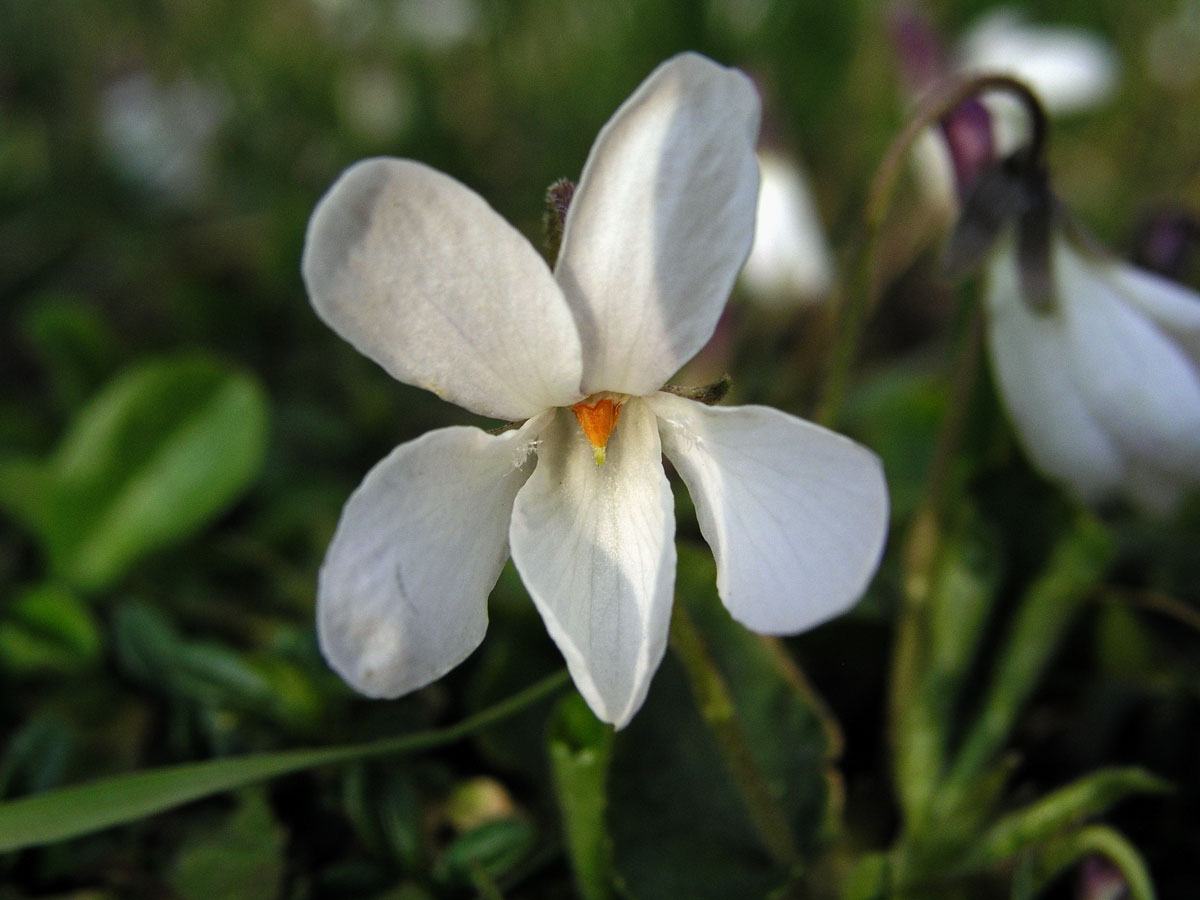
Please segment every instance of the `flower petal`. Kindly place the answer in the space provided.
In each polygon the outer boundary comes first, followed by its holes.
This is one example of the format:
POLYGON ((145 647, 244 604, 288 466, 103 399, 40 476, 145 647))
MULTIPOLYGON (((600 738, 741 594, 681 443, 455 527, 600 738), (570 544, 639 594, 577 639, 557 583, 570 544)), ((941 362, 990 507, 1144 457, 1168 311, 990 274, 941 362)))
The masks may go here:
POLYGON ((533 600, 564 657, 579 690, 598 717, 621 728, 641 706, 651 678, 665 652, 675 568, 673 501, 661 461, 660 443, 652 413, 643 399, 627 400, 608 445, 605 465, 595 464, 592 449, 569 410, 557 410, 554 422, 543 432, 535 471, 516 499, 510 536, 513 560, 533 600))
POLYGON ((991 361, 1001 398, 1015 426, 1018 438, 1034 465, 1052 479, 1067 484, 1085 502, 1095 502, 1117 491, 1125 470, 1121 452, 1083 398, 1068 358, 1065 328, 1060 314, 1034 314, 1022 298, 1014 249, 1010 242, 994 254, 988 273, 987 300, 989 317, 987 334, 991 361))
POLYGON ((658 416, 664 451, 681 475, 694 500, 701 530, 717 561, 719 593, 733 617, 758 633, 785 634, 802 631, 845 611, 860 598, 877 567, 888 527, 888 495, 880 460, 863 446, 821 427, 767 407, 712 407, 662 392, 649 401, 658 416))
POLYGON ((532 467, 531 449, 538 430, 550 419, 548 414, 532 419, 522 428, 494 436, 472 427, 439 429, 400 446, 373 468, 346 504, 319 576, 317 614, 320 647, 332 667, 357 690, 372 697, 396 697, 430 683, 461 662, 481 641, 487 625, 486 600, 508 556, 507 533, 514 499, 532 467))
POLYGON ((361 161, 347 170, 320 201, 309 223, 302 268, 309 295, 318 314, 344 338, 400 380, 423 388, 479 414, 514 420, 578 399, 582 364, 579 337, 570 312, 545 263, 528 242, 473 191, 425 165, 407 160, 380 158, 361 161))
POLYGON ((1054 258, 1061 310, 1065 326, 1069 362, 1076 383, 1098 421, 1130 458, 1138 458, 1161 471, 1200 475, 1200 375, 1179 348, 1143 315, 1131 307, 1106 276, 1108 269, 1060 240, 1054 258))
POLYGON ((753 239, 758 176, 754 150, 759 120, 759 100, 747 76, 690 53, 672 58, 657 68, 606 124, 593 146, 569 210, 556 275, 575 313, 584 345, 584 394, 607 390, 641 396, 654 392, 709 339, 753 239))
POLYGON ((1145 270, 1128 265, 1112 265, 1108 270, 1108 276, 1125 299, 1149 318, 1163 331, 1172 337, 1191 359, 1194 365, 1200 366, 1200 294, 1180 284, 1145 270))

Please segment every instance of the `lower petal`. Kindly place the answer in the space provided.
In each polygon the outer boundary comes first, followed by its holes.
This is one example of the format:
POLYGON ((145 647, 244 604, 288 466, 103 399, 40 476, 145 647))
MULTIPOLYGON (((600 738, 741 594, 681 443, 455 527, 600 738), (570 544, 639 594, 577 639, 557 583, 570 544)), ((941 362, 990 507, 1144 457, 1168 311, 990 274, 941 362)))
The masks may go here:
POLYGON ((317 602, 318 631, 321 648, 330 665, 356 690, 373 697, 397 697, 436 680, 467 657, 482 640, 487 624, 486 600, 508 556, 507 535, 514 499, 532 467, 531 446, 546 417, 538 416, 519 429, 494 436, 469 426, 440 429, 400 446, 373 468, 346 504, 320 573, 317 602))
POLYGON ((551 635, 563 654, 578 688, 598 717, 622 728, 642 704, 652 676, 665 652, 675 568, 673 501, 661 461, 661 449, 654 418, 645 400, 628 400, 608 444, 604 465, 595 464, 592 448, 569 410, 558 410, 554 421, 542 433, 536 469, 515 500, 510 539, 514 562, 551 635))
POLYGON ((733 617, 755 631, 780 635, 805 630, 842 612, 859 599, 875 571, 883 549, 888 523, 887 488, 879 458, 861 445, 811 423, 765 407, 712 407, 661 392, 650 401, 658 417, 664 452, 678 470, 694 499, 701 530, 717 561, 719 593, 733 617))

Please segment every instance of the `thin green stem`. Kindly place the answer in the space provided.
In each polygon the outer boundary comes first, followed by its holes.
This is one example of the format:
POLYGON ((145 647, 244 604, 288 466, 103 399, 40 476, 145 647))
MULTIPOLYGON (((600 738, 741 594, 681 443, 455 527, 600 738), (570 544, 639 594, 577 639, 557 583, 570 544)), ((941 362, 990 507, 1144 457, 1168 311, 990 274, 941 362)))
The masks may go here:
POLYGON ((1039 160, 1044 152, 1046 133, 1045 115, 1037 98, 1022 82, 1005 75, 984 75, 933 93, 922 103, 916 115, 892 143, 875 173, 864 209, 863 234, 846 290, 837 306, 835 338, 814 420, 825 425, 834 424, 845 396, 850 372, 856 359, 863 329, 875 303, 874 277, 875 263, 882 230, 904 163, 917 139, 923 131, 969 98, 988 91, 1002 91, 1015 95, 1026 108, 1031 126, 1031 136, 1025 152, 1039 160))
POLYGON ((671 645, 683 663, 701 716, 714 738, 745 806, 766 848, 778 863, 790 867, 796 860, 796 842, 790 826, 765 775, 753 755, 746 737, 738 721, 732 697, 723 677, 710 655, 695 624, 682 603, 676 603, 671 623, 671 645))

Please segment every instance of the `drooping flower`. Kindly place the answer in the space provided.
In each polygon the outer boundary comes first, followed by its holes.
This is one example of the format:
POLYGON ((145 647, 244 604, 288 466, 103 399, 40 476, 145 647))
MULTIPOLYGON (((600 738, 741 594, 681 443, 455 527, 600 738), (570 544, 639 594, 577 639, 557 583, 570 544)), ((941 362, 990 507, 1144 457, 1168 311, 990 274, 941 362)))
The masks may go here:
POLYGON ((989 351, 1001 396, 1029 458, 1049 477, 1066 485, 1080 500, 1092 504, 1121 495, 1148 511, 1169 512, 1189 490, 1200 485, 1200 295, 1163 277, 1102 256, 1056 227, 1049 259, 1051 290, 1044 310, 1030 303, 1023 290, 1019 255, 1010 241, 995 254, 990 264, 987 293, 989 351))
POLYGON ((665 649, 675 573, 673 502, 661 455, 670 458, 693 495, 702 532, 717 558, 719 593, 734 617, 756 631, 799 632, 848 608, 863 591, 882 549, 887 517, 886 489, 877 457, 852 441, 770 408, 714 408, 659 389, 709 338, 752 239, 758 176, 754 153, 759 114, 758 97, 745 75, 686 53, 661 65, 619 109, 597 137, 568 211, 555 269, 472 190, 420 163, 401 159, 368 159, 348 169, 320 202, 309 224, 302 271, 315 310, 336 331, 395 377, 480 414, 522 423, 497 435, 469 427, 444 427, 398 447, 370 472, 346 505, 319 577, 317 610, 320 644, 329 663, 355 688, 371 696, 395 697, 430 683, 461 662, 482 641, 487 621, 486 600, 509 554, 582 694, 600 719, 623 726, 638 709, 665 649))

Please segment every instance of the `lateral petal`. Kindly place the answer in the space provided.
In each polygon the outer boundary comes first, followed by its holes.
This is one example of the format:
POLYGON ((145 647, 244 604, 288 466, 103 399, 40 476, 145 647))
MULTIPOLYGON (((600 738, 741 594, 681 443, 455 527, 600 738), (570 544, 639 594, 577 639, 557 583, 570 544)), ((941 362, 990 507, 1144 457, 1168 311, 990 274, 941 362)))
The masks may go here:
POLYGON ((886 537, 889 503, 881 461, 863 446, 819 426, 764 406, 713 407, 661 392, 649 402, 658 416, 664 452, 680 473, 695 502, 700 528, 717 561, 719 593, 733 617, 754 631, 785 635, 808 629, 850 608, 861 596, 878 565, 886 537))
POLYGON ((654 391, 703 347, 710 337, 753 239, 758 178, 754 149, 759 123, 759 100, 752 83, 741 71, 724 68, 697 54, 684 53, 660 65, 606 123, 591 150, 569 210, 555 275, 574 311, 583 342, 585 394, 605 390, 643 396, 654 391))
POLYGON ((486 600, 508 556, 507 537, 514 498, 533 467, 532 446, 539 429, 548 421, 548 414, 529 421, 522 428, 493 436, 471 427, 443 428, 397 447, 369 473, 347 502, 320 572, 317 601, 317 623, 321 648, 330 665, 356 690, 373 697, 397 697, 434 681, 466 658, 482 640, 487 624, 486 600))
POLYGON ((1185 286, 1148 271, 1130 265, 1112 264, 1107 273, 1116 288, 1131 305, 1149 318, 1165 333, 1175 340, 1190 358, 1194 366, 1200 366, 1200 294, 1185 286))
POLYGON ((604 465, 595 464, 591 447, 569 410, 556 410, 553 423, 543 431, 535 471, 515 500, 510 539, 514 564, 566 661, 578 689, 599 718, 622 728, 642 704, 651 678, 665 652, 676 561, 672 494, 661 463, 660 443, 652 412, 644 399, 628 399, 609 441, 604 465))
POLYGON ((1068 358, 1066 328, 1060 311, 1039 314, 1032 312, 1021 296, 1016 259, 1010 242, 995 253, 989 267, 987 290, 989 356, 1002 401, 1015 427, 1018 439, 1035 466, 1055 481, 1067 484, 1082 501, 1095 502, 1115 492, 1121 484, 1125 467, 1121 452, 1086 402, 1068 358))
POLYGON ((364 160, 347 169, 319 203, 308 225, 302 270, 313 308, 335 331, 400 381, 421 387, 479 414, 515 421, 578 399, 582 364, 578 332, 569 309, 547 266, 532 246, 475 192, 429 167, 410 160, 379 158, 364 160))
POLYGON ((1065 325, 1067 358, 1074 378, 1094 416, 1129 457, 1144 460, 1153 467, 1169 472, 1200 474, 1200 375, 1182 351, 1143 314, 1133 308, 1105 275, 1108 269, 1061 240, 1054 256, 1062 317, 1065 325))

